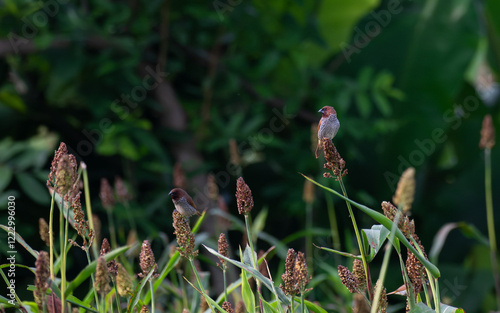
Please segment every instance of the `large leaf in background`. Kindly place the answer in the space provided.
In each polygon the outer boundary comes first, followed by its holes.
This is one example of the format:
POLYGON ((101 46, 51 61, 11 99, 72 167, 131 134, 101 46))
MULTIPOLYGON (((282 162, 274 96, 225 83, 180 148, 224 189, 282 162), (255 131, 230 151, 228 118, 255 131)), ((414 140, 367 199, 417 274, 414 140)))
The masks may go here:
POLYGON ((294 42, 294 35, 298 36, 297 31, 288 32, 284 31, 283 23, 286 17, 292 16, 298 24, 305 26, 314 18, 313 27, 317 29, 307 28, 309 33, 317 30, 317 35, 308 35, 309 39, 314 41, 308 41, 298 40, 293 50, 302 52, 302 62, 298 62, 304 66, 319 66, 328 57, 339 51, 341 48, 342 44, 350 41, 350 37, 356 23, 371 10, 379 4, 380 0, 361 0, 357 1, 343 0, 325 0, 320 2, 319 5, 314 1, 288 1, 280 0, 271 2, 258 0, 253 2, 255 6, 265 21, 265 26, 267 30, 272 36, 277 38, 285 47, 287 43, 294 42), (317 17, 312 17, 315 13, 317 17))
POLYGON ((46 187, 43 183, 32 176, 31 174, 21 172, 16 174, 15 175, 17 180, 21 188, 25 194, 29 196, 32 200, 39 204, 44 205, 48 204, 50 199, 46 191, 46 187))
POLYGON ((431 99, 446 107, 450 105, 462 86, 465 72, 471 61, 478 47, 478 26, 476 6, 469 0, 453 0, 447 1, 427 0, 418 17, 417 24, 410 33, 411 39, 402 74, 402 86, 413 100, 418 101, 423 100, 421 96, 422 91, 434 91, 431 93, 427 92, 431 99))

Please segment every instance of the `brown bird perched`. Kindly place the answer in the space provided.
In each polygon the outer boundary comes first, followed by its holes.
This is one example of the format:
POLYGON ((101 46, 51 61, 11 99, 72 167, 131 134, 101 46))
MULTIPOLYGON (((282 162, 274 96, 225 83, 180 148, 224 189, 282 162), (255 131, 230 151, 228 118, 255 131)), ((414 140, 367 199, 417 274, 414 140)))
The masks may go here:
POLYGON ((328 138, 326 139, 332 140, 338 132, 340 125, 339 121, 338 121, 336 112, 334 108, 330 106, 325 106, 317 112, 322 113, 322 117, 318 125, 318 145, 316 149, 316 153, 315 154, 317 159, 319 156, 319 152, 323 147, 323 139, 328 138))
POLYGON ((176 210, 185 217, 189 217, 193 215, 201 215, 191 197, 187 193, 187 192, 180 188, 174 188, 169 192, 169 196, 171 196, 173 202, 176 210))

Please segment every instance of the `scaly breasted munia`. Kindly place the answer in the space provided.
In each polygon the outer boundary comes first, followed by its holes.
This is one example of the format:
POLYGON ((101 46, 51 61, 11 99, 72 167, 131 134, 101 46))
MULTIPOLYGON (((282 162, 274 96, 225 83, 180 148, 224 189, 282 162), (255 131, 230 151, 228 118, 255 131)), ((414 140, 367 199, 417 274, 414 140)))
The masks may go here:
POLYGON ((187 193, 187 192, 180 188, 174 188, 169 192, 169 196, 171 196, 173 202, 176 210, 185 217, 189 217, 193 215, 201 215, 191 197, 187 193))
POLYGON ((332 140, 338 132, 340 125, 336 112, 334 108, 330 106, 325 106, 317 112, 322 113, 322 117, 318 125, 318 145, 316 149, 316 153, 315 154, 317 159, 319 156, 319 152, 323 147, 323 139, 326 138, 332 140))

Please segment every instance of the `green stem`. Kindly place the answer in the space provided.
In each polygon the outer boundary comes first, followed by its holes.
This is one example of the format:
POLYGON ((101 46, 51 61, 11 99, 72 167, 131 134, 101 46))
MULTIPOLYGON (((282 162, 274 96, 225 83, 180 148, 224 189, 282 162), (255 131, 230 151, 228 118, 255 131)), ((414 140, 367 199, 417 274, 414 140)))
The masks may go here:
POLYGON ((498 271, 497 250, 496 235, 495 231, 494 218, 494 212, 492 194, 491 162, 491 150, 487 148, 484 150, 485 154, 485 191, 486 203, 487 217, 488 233, 490 245, 490 256, 492 265, 492 269, 496 291, 497 305, 500 311, 500 280, 498 271))
POLYGON ((371 313, 377 313, 378 306, 382 292, 389 261, 392 250, 392 242, 394 242, 395 236, 395 231, 401 217, 402 213, 400 210, 398 210, 391 229, 389 241, 387 245, 387 248, 385 252, 383 261, 381 269, 377 283, 377 287, 375 291, 374 297, 371 308, 371 313))
POLYGON ((295 296, 291 295, 291 313, 294 313, 294 297, 295 296))
POLYGON ((149 280, 149 281, 151 296, 151 313, 154 313, 155 311, 155 307, 154 292, 152 279, 149 280))
POLYGON ((226 271, 226 267, 224 263, 222 266, 223 266, 223 275, 224 285, 224 289, 225 301, 230 301, 228 300, 227 287, 226 271))
POLYGON ((52 281, 55 281, 54 266, 54 240, 53 225, 54 205, 55 199, 54 201, 55 195, 55 189, 53 190, 50 210, 49 221, 49 244, 50 252, 49 250, 50 256, 50 276, 52 281))
MULTIPOLYGON (((251 252, 252 265, 256 271, 259 271, 256 258, 256 252, 253 245, 253 242, 250 229, 250 221, 248 215, 249 214, 245 214, 245 221, 247 233, 248 241, 250 246, 251 252)), ((261 312, 263 312, 263 306, 261 296, 261 284, 260 280, 256 279, 255 278, 258 293, 259 301, 261 312)))
MULTIPOLYGON (((100 307, 99 306, 99 299, 97 293, 96 293, 94 288, 93 288, 95 285, 94 273, 91 273, 91 281, 92 283, 91 290, 93 290, 94 295, 96 303, 96 308, 100 307)), ((87 258, 88 263, 90 264, 91 262, 90 255, 88 251, 89 250, 85 250, 87 258)))
MULTIPOLYGON (((60 233, 61 239, 60 237, 61 249, 61 282, 60 286, 61 296, 61 312, 65 312, 65 300, 66 278, 66 259, 67 255, 66 254, 67 232, 67 225, 68 221, 67 217, 64 222, 64 217, 65 203, 63 195, 62 198, 62 206, 60 216, 60 233)), ((69 205, 67 210, 69 213, 69 205)))
MULTIPOLYGON (((373 294, 372 283, 370 273, 366 256, 364 246, 363 246, 355 218, 350 202, 346 201, 346 202, 355 232, 362 259, 366 277, 367 281, 367 288, 369 296, 371 303, 373 300, 373 294)), ((348 196, 344 185, 341 176, 338 176, 338 180, 340 184, 344 197, 348 198, 348 196)))
POLYGON ((120 305, 120 294, 118 292, 118 287, 116 285, 116 277, 113 277, 113 284, 115 287, 115 295, 116 305, 118 308, 118 313, 121 313, 122 311, 122 309, 120 305))
MULTIPOLYGON (((188 258, 188 259, 191 265, 192 269, 194 273, 199 287, 202 294, 202 296, 206 296, 205 291, 205 290, 202 283, 195 266, 194 263, 194 261, 192 257, 188 258)), ((215 313, 215 311, 209 301, 206 301, 211 310, 211 311, 215 313)))
MULTIPOLYGON (((86 164, 83 162, 81 162, 81 167, 83 171, 84 195, 85 193, 85 202, 90 229, 94 232, 94 236, 96 235, 94 226, 93 221, 93 217, 91 203, 88 177, 87 168, 86 164)), ((98 251, 98 247, 99 243, 95 242, 92 245, 92 251, 96 259, 99 255, 98 251)))
POLYGON ((301 313, 305 313, 305 302, 304 304, 305 297, 304 292, 301 292, 301 313))

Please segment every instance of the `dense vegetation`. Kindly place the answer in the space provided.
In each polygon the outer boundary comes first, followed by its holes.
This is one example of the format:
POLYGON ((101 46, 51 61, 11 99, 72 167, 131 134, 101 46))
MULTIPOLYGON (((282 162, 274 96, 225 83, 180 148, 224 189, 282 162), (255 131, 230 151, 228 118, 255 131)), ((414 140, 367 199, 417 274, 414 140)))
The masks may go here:
MULTIPOLYGON (((265 256, 276 288, 281 284, 289 247, 305 254, 309 274, 313 276, 305 298, 328 311, 349 311, 354 297, 342 284, 337 271, 338 264, 352 269, 352 259, 316 247, 361 254, 356 232, 382 222, 353 206, 351 215, 346 201, 324 189, 311 187, 300 173, 343 195, 339 181, 324 177, 324 158, 315 159, 317 111, 325 105, 335 106, 341 126, 334 142, 349 171, 341 180, 350 199, 382 213, 381 202, 392 201, 400 177, 407 168, 415 168, 416 187, 410 218, 431 262, 439 268, 440 301, 473 313, 499 309, 490 257, 492 216, 486 214, 485 155, 492 157, 492 205, 499 204, 497 147, 479 148, 482 119, 489 113, 495 126, 500 122, 497 78, 500 64, 500 4, 493 0, 407 1, 249 1, 237 0, 193 1, 52 1, 8 0, 0 8, 0 193, 2 225, 8 225, 8 202, 15 198, 15 228, 31 250, 16 242, 16 293, 22 301, 33 301, 34 273, 20 265, 35 267, 37 251, 48 250, 38 233, 39 218, 49 219, 52 196, 65 194, 45 188, 54 152, 62 141, 75 159, 81 182, 85 171, 89 182, 82 191, 83 212, 90 206, 103 227, 94 249, 100 250, 102 238, 108 238, 114 252, 129 274, 141 272, 138 256, 143 240, 149 240, 161 272, 184 257, 169 252, 176 243, 169 190, 178 185, 186 189, 206 213, 195 227, 200 272, 207 273, 208 295, 215 299, 224 289, 217 261, 199 242, 216 249, 220 232, 227 234, 231 259, 240 261, 239 245, 244 252, 247 241, 256 245, 247 251, 247 263, 253 266, 249 251, 272 250, 265 256), (237 212, 236 181, 241 176, 251 189, 255 206, 247 220, 237 212), (124 184, 129 193, 109 206, 99 198, 103 178, 114 186, 124 184), (353 228, 351 216, 357 219, 357 228, 353 228)), ((182 279, 183 275, 198 288, 188 261, 164 277, 155 300, 158 308, 173 311, 187 307, 194 313, 200 295, 182 279), (175 288, 184 288, 186 297, 171 302, 175 288)), ((72 282, 83 273, 94 273, 83 251, 67 244, 67 282, 72 282)), ((397 252, 389 258, 384 286, 391 292, 403 284, 397 252)), ((93 307, 100 301, 89 295, 90 279, 74 284, 71 296, 93 307)), ((3 274, 8 275, 8 233, 1 231, 3 274)), ((374 287, 383 265, 383 252, 374 257, 370 267, 374 287)), ((250 279, 249 290, 270 302, 279 291, 259 290, 250 279)), ((228 263, 228 282, 235 282, 245 271, 228 263)), ((389 308, 404 310, 404 297, 389 296, 389 308)), ((150 306, 148 284, 137 298, 150 306)), ((59 236, 59 211, 54 205, 54 233, 59 236)), ((59 253, 65 244, 56 236, 54 244, 59 253)), ((235 307, 240 289, 228 297, 235 307)), ((97 254, 89 250, 89 259, 97 265, 97 254)), ((68 239, 77 240, 70 224, 68 239)), ((52 289, 61 290, 58 279, 52 289)), ((2 293, 2 306, 8 302, 2 293)))

